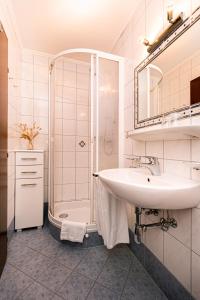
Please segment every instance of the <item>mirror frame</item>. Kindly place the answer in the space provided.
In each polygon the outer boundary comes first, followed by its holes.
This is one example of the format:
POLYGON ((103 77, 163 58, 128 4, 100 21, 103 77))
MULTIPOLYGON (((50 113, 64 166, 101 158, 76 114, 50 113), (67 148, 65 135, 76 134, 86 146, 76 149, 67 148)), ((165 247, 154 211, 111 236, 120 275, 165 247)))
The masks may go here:
POLYGON ((177 112, 180 114, 178 119, 187 118, 196 115, 200 115, 200 102, 191 106, 186 106, 182 108, 170 111, 166 113, 154 116, 154 117, 147 118, 140 121, 139 120, 138 86, 138 73, 140 72, 158 56, 179 38, 183 34, 195 24, 200 18, 200 7, 198 7, 193 13, 190 17, 186 18, 182 25, 161 43, 156 50, 147 56, 134 70, 134 125, 134 129, 142 128, 154 125, 161 124, 164 117, 170 114, 177 112))

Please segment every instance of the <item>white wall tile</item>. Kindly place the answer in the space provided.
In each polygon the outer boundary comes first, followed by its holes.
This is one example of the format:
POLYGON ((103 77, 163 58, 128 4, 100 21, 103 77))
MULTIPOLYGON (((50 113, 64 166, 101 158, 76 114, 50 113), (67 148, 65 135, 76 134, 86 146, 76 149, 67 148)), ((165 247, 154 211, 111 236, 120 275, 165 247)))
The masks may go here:
POLYGON ((47 101, 39 100, 34 100, 34 115, 40 117, 48 117, 48 103, 47 101))
MULTIPOLYGON (((144 240, 145 245, 149 248, 154 255, 162 262, 163 262, 163 244, 164 234, 162 230, 159 229, 161 228, 154 228, 150 229, 146 229, 148 230, 143 234, 145 235, 144 240)), ((151 221, 148 222, 151 223, 151 221)))
POLYGON ((63 136, 63 151, 75 151, 75 136, 63 136))
POLYGON ((89 180, 88 175, 89 177, 89 169, 87 168, 76 168, 76 183, 87 183, 89 180))
POLYGON ((25 98, 33 98, 33 83, 32 81, 22 80, 21 83, 21 96, 25 98))
POLYGON ((164 236, 164 264, 174 275, 182 284, 189 292, 191 290, 190 281, 190 271, 191 266, 190 259, 191 255, 190 254, 190 250, 182 244, 169 234, 165 233, 164 236))
MULTIPOLYGON (((170 228, 168 232, 170 234, 173 236, 182 243, 189 248, 191 248, 191 235, 192 229, 191 227, 192 213, 190 209, 185 209, 187 210, 181 210, 169 211, 169 215, 170 217, 174 217, 177 222, 178 226, 177 228, 170 228)), ((166 211, 165 213, 165 217, 167 217, 166 211)))
POLYGON ((75 104, 63 103, 63 119, 75 119, 76 117, 76 108, 75 104))
POLYGON ((189 161, 190 159, 190 141, 188 140, 183 140, 181 141, 164 141, 164 158, 166 159, 185 160, 189 161))
POLYGON ((63 119, 63 135, 75 135, 76 133, 76 121, 74 120, 67 120, 63 119))
POLYGON ((132 140, 129 138, 125 138, 124 141, 124 154, 127 155, 131 155, 133 151, 132 146, 132 140))
POLYGON ((63 145, 62 140, 62 135, 55 135, 54 140, 54 151, 59 151, 59 152, 63 150, 62 147, 62 143, 63 145))
POLYGON ((63 66, 64 70, 68 70, 71 71, 76 72, 76 63, 70 62, 70 61, 66 59, 65 61, 64 59, 64 63, 63 66))
POLYGON ((74 151, 72 152, 63 152, 63 167, 75 167, 75 153, 74 151))
POLYGON ((89 134, 89 122, 87 121, 77 121, 77 135, 80 136, 88 136, 89 134))
POLYGON ((62 201, 62 185, 56 185, 55 183, 54 188, 54 198, 56 202, 58 201, 62 201))
POLYGON ((54 168, 54 183, 57 184, 62 184, 62 168, 54 168))
POLYGON ((38 65, 34 65, 34 81, 44 83, 48 83, 48 75, 49 77, 48 70, 48 66, 38 65))
POLYGON ((75 183, 75 168, 63 168, 63 184, 74 183, 75 183))
POLYGON ((200 256, 199 256, 194 253, 192 253, 192 294, 195 299, 200 299, 200 286, 199 282, 200 268, 200 256))
POLYGON ((22 54, 22 60, 23 62, 33 64, 33 54, 29 51, 25 51, 27 50, 23 49, 22 54))
POLYGON ((181 177, 190 178, 190 165, 189 165, 182 161, 170 160, 164 160, 164 172, 171 174, 177 175, 181 177))
POLYGON ((76 155, 76 165, 78 168, 85 167, 87 168, 89 165, 89 161, 88 152, 77 152, 76 155))
POLYGON ((48 100, 48 85, 47 83, 35 82, 34 83, 34 96, 37 100, 38 99, 48 100))
POLYGON ((198 254, 199 256, 200 254, 200 209, 194 208, 192 211, 192 250, 198 254))
POLYGON ((62 200, 65 201, 70 201, 75 200, 75 184, 66 184, 62 186, 63 191, 62 200))
POLYGON ((87 120, 89 119, 88 112, 88 107, 83 105, 77 105, 77 120, 87 120))
POLYGON ((134 90, 133 89, 134 84, 133 81, 129 82, 125 87, 125 95, 124 104, 124 108, 126 108, 132 105, 133 105, 134 94, 133 93, 134 90))
POLYGON ((78 73, 77 74, 77 88, 82 89, 84 89, 88 90, 89 88, 90 82, 90 78, 88 74, 78 73))
POLYGON ((63 75, 63 82, 65 86, 72 87, 76 87, 76 72, 68 71, 69 70, 64 70, 63 75))
POLYGON ((55 90, 55 93, 56 97, 61 98, 62 98, 63 94, 63 89, 62 85, 58 85, 57 83, 55 90))
POLYGON ((163 158, 163 141, 148 141, 150 142, 146 142, 146 155, 153 156, 155 156, 159 158, 163 158))
POLYGON ((39 54, 40 55, 35 54, 34 57, 34 64, 45 66, 48 66, 49 64, 49 57, 45 55, 39 54))
POLYGON ((54 152, 54 167, 58 167, 56 168, 61 167, 59 168, 63 167, 62 152, 54 152))
POLYGON ((89 196, 88 191, 88 183, 77 183, 76 186, 76 194, 77 200, 80 199, 80 200, 83 199, 88 199, 89 196))
POLYGON ((62 102, 60 102, 56 101, 55 104, 55 118, 62 118, 63 112, 63 106, 62 102))
POLYGON ((54 129, 55 127, 54 131, 55 129, 55 134, 62 135, 63 131, 62 129, 63 127, 63 120, 61 119, 55 119, 54 129))
POLYGON ((33 100, 30 98, 22 98, 21 101, 21 114, 24 115, 28 115, 32 116, 33 114, 33 100))
POLYGON ((29 63, 27 63, 23 62, 21 67, 22 69, 22 79, 24 80, 28 80, 33 81, 33 64, 29 63))
POLYGON ((88 105, 89 99, 89 91, 87 90, 81 89, 77 89, 77 103, 80 104, 84 105, 88 105))
POLYGON ((66 102, 71 103, 75 103, 76 101, 76 88, 65 86, 63 86, 63 101, 66 102))
POLYGON ((85 65, 87 64, 78 64, 77 67, 77 72, 80 73, 84 73, 89 74, 90 70, 90 65, 89 64, 85 65))
POLYGON ((59 86, 63 85, 63 69, 57 68, 55 70, 55 84, 57 85, 61 85, 59 86))

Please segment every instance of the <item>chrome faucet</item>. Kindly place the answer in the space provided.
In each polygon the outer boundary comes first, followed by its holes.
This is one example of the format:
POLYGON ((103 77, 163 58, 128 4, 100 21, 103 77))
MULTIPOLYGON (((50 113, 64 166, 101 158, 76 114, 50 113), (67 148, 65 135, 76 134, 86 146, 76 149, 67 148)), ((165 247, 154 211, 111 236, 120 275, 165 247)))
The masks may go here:
POLYGON ((131 158, 126 158, 132 160, 134 162, 132 167, 134 168, 138 168, 143 167, 149 169, 151 173, 151 175, 156 176, 157 176, 161 175, 160 166, 158 158, 153 156, 135 156, 131 158), (148 162, 142 162, 142 158, 147 159, 148 159, 148 162))

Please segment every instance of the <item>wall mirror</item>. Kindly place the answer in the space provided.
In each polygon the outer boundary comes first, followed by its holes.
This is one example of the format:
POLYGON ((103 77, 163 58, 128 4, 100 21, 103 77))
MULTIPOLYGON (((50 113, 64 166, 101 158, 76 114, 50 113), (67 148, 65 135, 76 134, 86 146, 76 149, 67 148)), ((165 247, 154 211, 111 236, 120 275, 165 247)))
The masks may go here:
POLYGON ((135 69, 135 128, 139 128, 161 123, 164 117, 176 111, 180 118, 193 114, 200 114, 200 26, 200 14, 198 9, 190 18, 186 19, 180 27, 172 34, 151 54, 135 69))

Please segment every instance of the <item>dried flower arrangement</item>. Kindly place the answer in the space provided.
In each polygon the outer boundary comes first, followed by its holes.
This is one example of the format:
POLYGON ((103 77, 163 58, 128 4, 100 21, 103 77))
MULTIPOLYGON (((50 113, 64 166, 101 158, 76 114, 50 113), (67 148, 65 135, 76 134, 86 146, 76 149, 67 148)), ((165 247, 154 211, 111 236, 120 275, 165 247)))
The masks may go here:
POLYGON ((20 130, 20 138, 28 140, 28 150, 33 150, 33 140, 34 140, 36 136, 38 136, 41 129, 38 125, 37 126, 35 121, 32 126, 33 127, 27 127, 29 126, 25 123, 22 123, 18 124, 18 126, 20 130))

